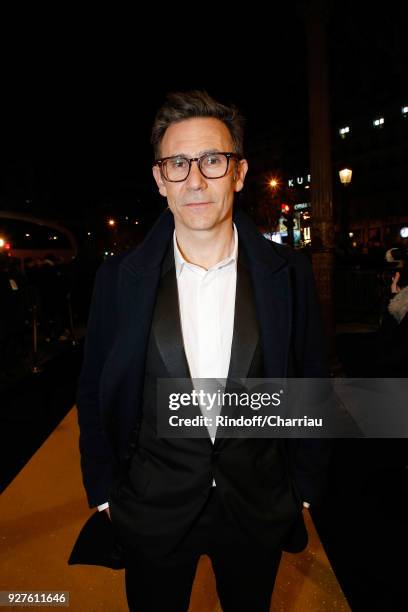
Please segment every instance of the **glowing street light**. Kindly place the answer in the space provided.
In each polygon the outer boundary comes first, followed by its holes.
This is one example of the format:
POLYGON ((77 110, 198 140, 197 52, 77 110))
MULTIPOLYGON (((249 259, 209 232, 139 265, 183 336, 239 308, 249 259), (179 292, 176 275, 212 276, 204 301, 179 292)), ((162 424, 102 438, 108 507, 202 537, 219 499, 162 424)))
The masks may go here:
POLYGON ((341 183, 345 186, 347 186, 351 183, 352 177, 352 170, 348 168, 344 168, 339 171, 339 175, 341 183))
MULTIPOLYGON (((340 224, 341 228, 340 232, 342 241, 346 247, 349 243, 350 238, 354 237, 349 233, 348 227, 349 225, 350 197, 350 193, 343 192, 342 198, 342 202, 340 212, 340 224)), ((352 170, 346 167, 338 171, 340 180, 344 188, 351 184, 352 176, 352 170)))
POLYGON ((115 226, 116 223, 114 219, 109 219, 108 221, 108 225, 112 227, 115 226))

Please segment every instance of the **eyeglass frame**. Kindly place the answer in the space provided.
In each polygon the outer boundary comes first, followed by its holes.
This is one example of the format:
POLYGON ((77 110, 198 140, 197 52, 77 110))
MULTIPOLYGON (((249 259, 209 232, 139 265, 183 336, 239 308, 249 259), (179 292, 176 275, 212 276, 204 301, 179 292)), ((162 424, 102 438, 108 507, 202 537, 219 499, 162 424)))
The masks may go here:
POLYGON ((230 159, 235 159, 239 161, 244 159, 234 152, 228 152, 215 151, 211 152, 208 152, 198 157, 194 158, 188 158, 184 156, 180 155, 175 155, 162 158, 155 160, 153 165, 157 165, 159 167, 162 178, 168 182, 176 183, 180 182, 184 182, 188 178, 191 171, 191 166, 193 161, 197 163, 198 168, 202 176, 207 179, 217 179, 225 177, 227 175, 229 168, 230 159), (205 175, 201 168, 200 164, 201 160, 208 156, 212 155, 224 155, 227 159, 227 164, 225 172, 221 176, 215 177, 209 177, 205 175), (181 159, 185 160, 189 163, 189 167, 187 175, 184 179, 173 180, 166 178, 162 169, 162 164, 166 161, 171 159, 181 159))

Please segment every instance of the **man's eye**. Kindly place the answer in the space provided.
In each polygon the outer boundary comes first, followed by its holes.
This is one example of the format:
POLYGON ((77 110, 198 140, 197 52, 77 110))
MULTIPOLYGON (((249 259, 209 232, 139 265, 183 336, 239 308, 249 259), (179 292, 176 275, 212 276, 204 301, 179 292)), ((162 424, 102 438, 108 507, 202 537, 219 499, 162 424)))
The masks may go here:
POLYGON ((217 155, 207 155, 205 159, 205 163, 208 167, 209 166, 219 165, 221 161, 221 156, 217 155))
POLYGON ((169 160, 168 162, 172 168, 177 169, 183 168, 186 166, 187 162, 184 158, 175 158, 177 159, 169 160))

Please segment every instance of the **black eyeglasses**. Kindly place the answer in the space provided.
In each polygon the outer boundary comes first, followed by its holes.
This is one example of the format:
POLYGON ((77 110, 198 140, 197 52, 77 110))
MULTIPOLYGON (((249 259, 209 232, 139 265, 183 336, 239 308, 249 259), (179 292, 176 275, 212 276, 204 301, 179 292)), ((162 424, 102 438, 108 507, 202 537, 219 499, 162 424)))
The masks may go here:
POLYGON ((232 152, 217 152, 213 153, 208 153, 196 158, 188 158, 181 156, 174 156, 162 158, 155 161, 155 165, 159 166, 162 175, 165 180, 171 182, 182 182, 188 178, 191 168, 191 162, 196 162, 201 173, 205 178, 212 179, 222 178, 227 174, 229 166, 230 159, 241 159, 238 155, 232 152))

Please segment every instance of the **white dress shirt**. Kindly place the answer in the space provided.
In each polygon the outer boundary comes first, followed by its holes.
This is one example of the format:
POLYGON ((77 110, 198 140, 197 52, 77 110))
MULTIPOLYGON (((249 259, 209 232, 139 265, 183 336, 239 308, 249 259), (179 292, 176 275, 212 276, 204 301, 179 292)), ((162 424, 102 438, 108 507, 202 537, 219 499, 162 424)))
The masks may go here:
MULTIPOLYGON (((238 240, 238 233, 234 224, 233 245, 230 253, 226 258, 212 266, 207 270, 195 264, 187 262, 182 255, 179 249, 175 231, 173 239, 181 324, 185 351, 192 379, 227 379, 231 354, 234 321, 237 272, 238 240)), ((216 436, 211 435, 212 444, 216 436)), ((215 480, 211 485, 215 486, 215 480)))
MULTIPOLYGON (((173 238, 181 324, 185 351, 192 379, 226 379, 228 375, 233 333, 237 272, 238 234, 234 224, 233 245, 230 255, 207 270, 197 265, 185 261, 178 247, 175 231, 173 238)), ((211 438, 213 443, 215 438, 213 434, 211 438)))

